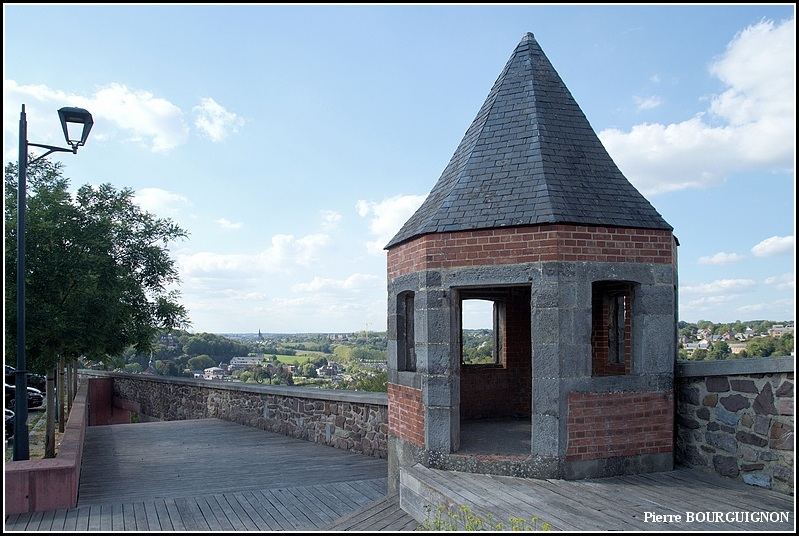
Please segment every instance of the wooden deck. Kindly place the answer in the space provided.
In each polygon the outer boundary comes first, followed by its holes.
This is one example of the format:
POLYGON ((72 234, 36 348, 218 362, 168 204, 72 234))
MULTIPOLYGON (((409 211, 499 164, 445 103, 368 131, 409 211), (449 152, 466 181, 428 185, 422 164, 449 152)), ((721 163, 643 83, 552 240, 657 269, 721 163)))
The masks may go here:
MULTIPOLYGON (((217 419, 204 419, 88 427, 86 434, 77 508, 7 516, 4 531, 220 531, 241 530, 264 531, 315 531, 384 499, 387 492, 387 461, 357 454, 217 419)), ((392 526, 404 528, 412 518, 405 513, 404 519, 392 526)))
MULTIPOLYGON (((216 419, 89 427, 87 431, 77 508, 7 516, 3 532, 36 531, 304 531, 411 531, 420 526, 397 495, 387 495, 387 461, 360 455, 216 419)), ((439 471, 417 466, 403 470, 402 481, 422 493, 441 500, 440 504, 469 505, 473 514, 490 514, 492 520, 508 522, 509 516, 523 517, 530 513, 553 525, 553 530, 582 531, 745 531, 794 532, 794 498, 692 470, 582 481, 537 480, 439 471), (685 512, 789 512, 789 522, 685 522, 685 512), (643 519, 646 513, 684 515, 681 523, 654 522, 643 519)), ((403 501, 411 502, 411 494, 403 491, 403 501)))
MULTIPOLYGON (((577 532, 627 531, 631 532, 662 531, 736 531, 795 532, 795 506, 793 497, 713 475, 699 470, 686 469, 630 476, 568 481, 562 480, 530 479, 429 469, 418 464, 402 471, 401 507, 419 519, 425 519, 425 513, 419 506, 427 504, 448 505, 456 512, 462 506, 468 506, 469 513, 494 525, 501 521, 507 530, 512 526, 511 518, 530 520, 535 517, 551 525, 551 530, 577 532)), ((444 523, 453 524, 444 511, 441 517, 444 523)))

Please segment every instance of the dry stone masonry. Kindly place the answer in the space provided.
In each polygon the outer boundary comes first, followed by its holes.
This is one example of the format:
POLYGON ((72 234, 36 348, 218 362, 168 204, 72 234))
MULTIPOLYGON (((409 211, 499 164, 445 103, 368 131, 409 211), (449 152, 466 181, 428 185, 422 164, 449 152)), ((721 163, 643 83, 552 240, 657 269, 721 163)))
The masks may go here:
POLYGON ((701 362, 682 362, 678 365, 679 373, 677 407, 677 463, 706 470, 753 485, 793 495, 794 479, 794 384, 793 359, 787 357, 701 362))

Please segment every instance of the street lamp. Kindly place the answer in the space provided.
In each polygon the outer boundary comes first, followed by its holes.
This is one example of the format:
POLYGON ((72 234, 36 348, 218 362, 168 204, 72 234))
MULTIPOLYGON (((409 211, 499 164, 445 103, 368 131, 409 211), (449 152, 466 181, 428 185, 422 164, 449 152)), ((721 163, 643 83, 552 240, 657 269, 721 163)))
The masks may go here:
POLYGON ((86 109, 71 107, 60 108, 58 112, 65 138, 71 148, 65 148, 27 142, 27 122, 24 103, 22 105, 19 126, 19 133, 17 241, 17 366, 15 376, 15 428, 13 450, 13 461, 29 460, 29 435, 27 429, 28 412, 27 391, 27 377, 25 347, 25 269, 26 199, 26 176, 28 163, 28 147, 37 147, 47 149, 45 153, 31 160, 31 164, 54 152, 71 152, 76 155, 78 147, 84 146, 93 125, 92 115, 86 109), (70 135, 70 128, 74 131, 76 125, 82 125, 80 136, 70 135))

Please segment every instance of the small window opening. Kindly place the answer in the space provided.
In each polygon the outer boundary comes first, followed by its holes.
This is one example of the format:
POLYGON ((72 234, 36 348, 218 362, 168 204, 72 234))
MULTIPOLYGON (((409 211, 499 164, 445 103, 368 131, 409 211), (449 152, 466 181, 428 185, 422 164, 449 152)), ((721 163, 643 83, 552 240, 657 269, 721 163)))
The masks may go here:
POLYGON ((620 375, 629 374, 631 369, 631 356, 632 316, 631 311, 633 284, 627 282, 605 281, 592 283, 592 372, 594 376, 620 375))
POLYGON ((417 367, 416 360, 415 343, 414 324, 414 293, 409 291, 399 294, 397 301, 397 323, 398 363, 398 371, 415 372, 417 367))
POLYGON ((461 361, 462 365, 504 366, 504 356, 505 318, 507 289, 468 289, 460 291, 460 341, 461 361))
POLYGON ((614 365, 624 365, 626 359, 625 358, 626 339, 625 335, 626 319, 626 296, 623 294, 608 295, 608 331, 609 343, 608 347, 609 355, 609 362, 614 365))
POLYGON ((461 338, 461 358, 463 364, 497 364, 497 359, 495 349, 496 345, 494 339, 495 303, 487 300, 472 299, 462 301, 461 306, 462 323, 461 338))

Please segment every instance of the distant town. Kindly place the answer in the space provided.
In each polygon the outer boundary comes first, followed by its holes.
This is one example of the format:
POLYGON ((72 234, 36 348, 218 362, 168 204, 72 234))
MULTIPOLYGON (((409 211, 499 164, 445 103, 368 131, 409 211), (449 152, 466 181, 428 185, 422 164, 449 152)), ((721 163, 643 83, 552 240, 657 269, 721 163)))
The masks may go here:
MULTIPOLYGON (((132 373, 200 378, 209 380, 355 390, 382 391, 387 390, 387 332, 363 330, 344 333, 271 333, 259 331, 250 333, 192 333, 181 331, 162 333, 148 354, 137 353, 131 348, 120 356, 110 357, 102 363, 85 363, 91 367, 132 373)), ((758 320, 720 324, 707 321, 678 323, 677 359, 691 361, 787 356, 795 356, 794 321, 758 320)), ((477 363, 493 351, 493 331, 489 329, 464 329, 462 339, 462 358, 464 363, 477 363)))

